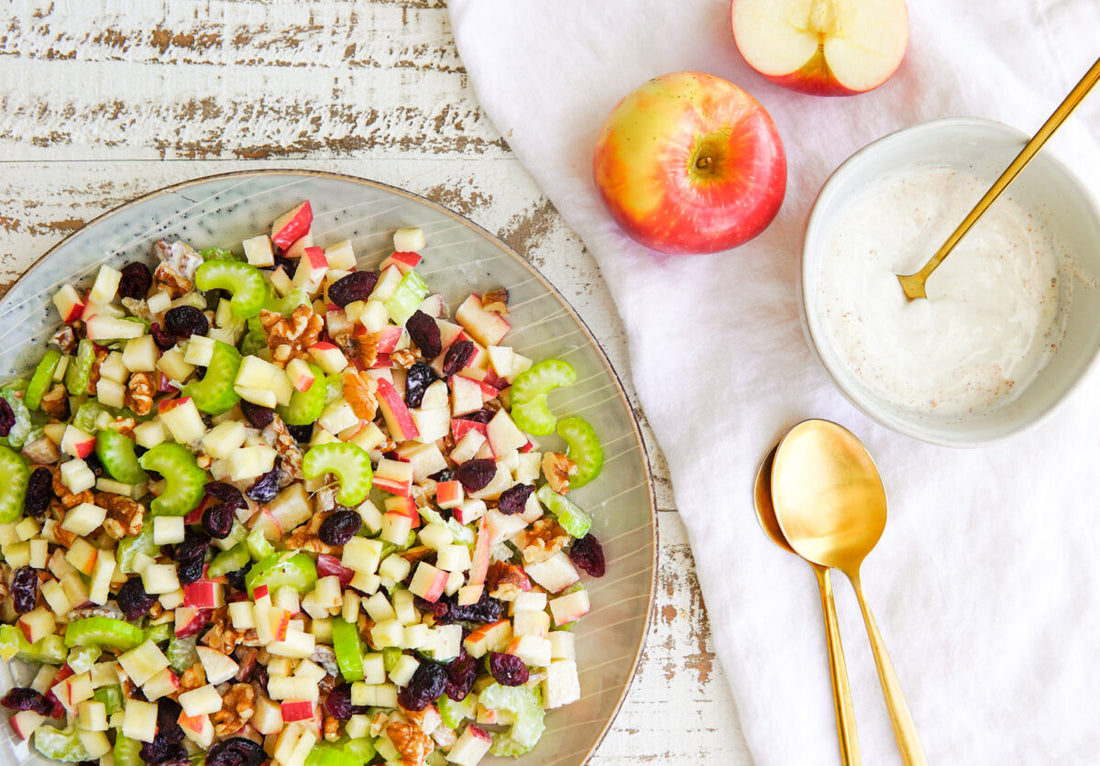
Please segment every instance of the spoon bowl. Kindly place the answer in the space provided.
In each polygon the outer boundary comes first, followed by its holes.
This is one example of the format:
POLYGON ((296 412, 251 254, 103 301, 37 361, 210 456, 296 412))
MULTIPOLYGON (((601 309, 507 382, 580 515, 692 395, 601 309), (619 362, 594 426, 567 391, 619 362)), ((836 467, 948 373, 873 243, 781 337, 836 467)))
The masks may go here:
POLYGON ((876 623, 864 597, 860 574, 862 562, 878 542, 885 528, 886 514, 885 490, 876 467, 865 447, 850 431, 830 421, 809 419, 795 426, 779 444, 772 468, 772 499, 779 526, 785 539, 800 556, 821 566, 840 569, 851 582, 861 609, 894 732, 904 763, 908 766, 925 766, 926 760, 899 681, 876 623))
MULTIPOLYGON (((829 569, 809 560, 817 579, 822 606, 830 665, 833 694, 841 756, 844 766, 857 766, 861 763, 852 698, 838 624, 829 569)), ((793 554, 797 555, 784 536, 776 516, 771 492, 772 468, 777 449, 773 448, 763 460, 757 474, 754 486, 754 507, 759 521, 766 534, 776 545, 793 554)))

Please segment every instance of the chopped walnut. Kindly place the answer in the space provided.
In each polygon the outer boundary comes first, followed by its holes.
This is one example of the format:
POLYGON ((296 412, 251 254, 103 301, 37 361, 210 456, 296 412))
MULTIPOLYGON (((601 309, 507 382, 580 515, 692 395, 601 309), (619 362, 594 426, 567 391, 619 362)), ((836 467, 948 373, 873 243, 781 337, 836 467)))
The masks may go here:
POLYGON ((498 289, 486 292, 481 298, 483 309, 504 316, 508 316, 508 310, 507 306, 509 299, 509 291, 505 288, 498 288, 498 289))
POLYGON ((345 351, 352 359, 357 359, 364 368, 372 368, 377 361, 378 357, 378 343, 381 335, 377 333, 358 336, 353 336, 348 339, 345 351))
POLYGON ((419 562, 430 555, 434 554, 435 550, 424 545, 415 546, 399 552, 398 555, 403 558, 411 564, 415 564, 419 562))
MULTIPOLYGON (((94 503, 94 496, 92 490, 85 490, 79 493, 73 493, 64 484, 61 480, 59 471, 50 470, 53 475, 53 489, 62 510, 68 510, 83 503, 94 503)), ((63 515, 59 521, 63 520, 63 515)))
POLYGON ((223 606, 213 611, 211 615, 210 628, 202 635, 201 643, 227 655, 232 654, 237 644, 241 643, 245 632, 233 629, 228 613, 228 607, 223 606))
POLYGON ((137 424, 133 418, 125 417, 126 418, 120 417, 115 419, 111 427, 120 433, 130 438, 133 438, 133 431, 137 424))
POLYGON ((264 330, 268 347, 272 354, 272 362, 283 368, 293 358, 306 356, 309 348, 317 342, 324 325, 324 319, 313 311, 310 305, 300 305, 295 307, 290 317, 283 317, 280 313, 264 310, 260 311, 260 323, 264 330))
POLYGON ((255 670, 257 664, 257 660, 260 650, 256 648, 248 647, 242 645, 237 647, 233 655, 238 664, 238 671, 234 679, 240 682, 246 682, 251 678, 255 670))
POLYGON ((269 425, 264 428, 261 434, 265 442, 274 448, 281 459, 279 484, 280 488, 284 488, 290 484, 302 478, 302 462, 303 454, 295 439, 289 432, 283 420, 276 414, 269 425))
POLYGON ((546 561, 563 548, 566 543, 570 541, 571 537, 561 526, 556 519, 543 517, 532 524, 526 534, 526 544, 523 550, 524 564, 536 564, 546 561))
POLYGON ((94 496, 95 504, 107 510, 106 518, 103 523, 103 528, 112 539, 117 540, 138 535, 143 527, 144 507, 130 498, 122 495, 98 492, 94 496))
POLYGON ((319 539, 319 530, 325 519, 332 515, 333 510, 325 511, 315 510, 309 521, 295 528, 285 540, 284 544, 288 550, 298 549, 320 554, 338 555, 343 546, 336 547, 325 544, 319 539))
POLYGON ((42 411, 56 420, 63 421, 69 417, 70 411, 68 393, 65 386, 61 383, 56 383, 43 395, 40 404, 42 411))
POLYGON ((448 749, 456 743, 457 739, 456 733, 450 728, 446 726, 438 726, 431 734, 432 738, 440 748, 448 749))
POLYGON ((106 359, 110 352, 106 347, 96 345, 94 348, 95 358, 91 370, 89 382, 88 391, 91 395, 96 395, 97 391, 97 385, 100 378, 100 369, 102 364, 106 359))
POLYGON ((151 413, 156 386, 154 374, 150 372, 136 372, 131 375, 127 387, 125 403, 137 416, 143 416, 151 413))
POLYGON ((66 324, 59 329, 50 339, 49 343, 57 346, 63 354, 72 355, 76 353, 78 344, 78 340, 75 331, 71 325, 66 324))
POLYGON ((416 352, 411 349, 406 348, 391 352, 390 357, 392 363, 397 367, 401 369, 410 369, 418 360, 418 356, 416 352))
POLYGON ((377 390, 377 382, 370 376, 353 370, 349 370, 343 374, 343 395, 357 417, 364 420, 373 420, 377 412, 378 404, 376 396, 377 390))
POLYGON ((341 737, 341 720, 326 714, 323 720, 323 736, 326 741, 331 742, 339 741, 341 737))
POLYGON ((170 243, 163 239, 156 242, 154 246, 154 253, 161 262, 153 273, 154 286, 170 295, 173 300, 193 290, 193 278, 195 271, 203 262, 202 257, 186 244, 178 241, 170 243))
POLYGON ((542 456, 541 468, 551 489, 555 492, 563 495, 568 493, 571 476, 577 473, 578 469, 576 463, 561 453, 547 452, 542 456))
POLYGON ((255 711, 255 705, 256 693, 252 686, 246 683, 233 684, 223 698, 222 709, 214 714, 211 719, 214 726, 215 735, 220 739, 226 738, 238 732, 252 717, 255 711))
POLYGON ((206 684, 206 678, 205 671, 201 662, 196 662, 191 666, 180 676, 179 683, 179 691, 181 693, 202 687, 206 684))
POLYGON ((145 300, 128 297, 123 297, 121 300, 122 305, 134 316, 150 322, 154 320, 154 316, 150 310, 145 300))
POLYGON ((402 756, 399 762, 404 766, 420 766, 434 749, 434 741, 418 727, 410 723, 398 721, 391 721, 386 728, 386 733, 396 749, 402 756))
POLYGON ((174 300, 190 292, 193 288, 193 283, 166 264, 161 263, 156 269, 153 276, 154 284, 158 291, 165 292, 174 300))
POLYGON ((503 601, 513 601, 521 593, 531 590, 531 582, 522 567, 503 561, 496 561, 491 563, 487 574, 487 586, 490 590, 490 595, 503 601))

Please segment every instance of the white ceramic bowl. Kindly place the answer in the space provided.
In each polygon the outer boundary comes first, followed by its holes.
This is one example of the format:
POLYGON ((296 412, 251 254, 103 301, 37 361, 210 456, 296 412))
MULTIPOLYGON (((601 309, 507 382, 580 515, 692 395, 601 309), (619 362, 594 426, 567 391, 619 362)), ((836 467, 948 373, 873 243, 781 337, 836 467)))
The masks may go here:
MULTIPOLYGON (((1069 168, 1047 151, 1041 151, 1010 185, 1006 192, 1067 246, 1080 269, 1094 280, 1065 279, 1062 284, 1073 282, 1065 334, 1056 352, 1035 379, 1011 400, 986 411, 950 418, 899 407, 869 387, 824 331, 819 304, 820 268, 831 224, 850 201, 868 186, 889 173, 915 164, 936 164, 967 168, 991 185, 1027 141, 1029 136, 1004 124, 977 118, 950 118, 919 124, 881 138, 855 153, 834 172, 820 192, 809 218, 804 238, 801 280, 803 323, 812 347, 842 392, 867 415, 898 432, 933 443, 951 446, 976 446, 1003 438, 1038 421, 1055 407, 1082 376, 1100 347, 1100 285, 1094 278, 1100 275, 1100 205, 1069 168)), ((967 211, 959 212, 959 222, 967 211)))

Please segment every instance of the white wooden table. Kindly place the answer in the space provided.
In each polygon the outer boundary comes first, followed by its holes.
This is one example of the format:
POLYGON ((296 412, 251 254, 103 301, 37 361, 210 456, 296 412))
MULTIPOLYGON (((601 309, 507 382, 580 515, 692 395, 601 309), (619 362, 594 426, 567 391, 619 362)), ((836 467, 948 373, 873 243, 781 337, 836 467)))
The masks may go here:
MULTIPOLYGON (((323 169, 361 176, 404 187, 460 212, 496 234, 542 271, 583 316, 630 389, 625 335, 596 265, 481 112, 455 49, 443 0, 296 0, 5 0, 0 11, 0 293, 48 247, 101 213, 133 197, 174 182, 225 171, 263 167, 323 169)), ((749 762, 723 672, 716 662, 686 533, 677 513, 663 458, 631 391, 652 460, 658 497, 659 571, 654 618, 639 671, 613 729, 592 760, 592 764, 693 763, 745 764, 749 762)))

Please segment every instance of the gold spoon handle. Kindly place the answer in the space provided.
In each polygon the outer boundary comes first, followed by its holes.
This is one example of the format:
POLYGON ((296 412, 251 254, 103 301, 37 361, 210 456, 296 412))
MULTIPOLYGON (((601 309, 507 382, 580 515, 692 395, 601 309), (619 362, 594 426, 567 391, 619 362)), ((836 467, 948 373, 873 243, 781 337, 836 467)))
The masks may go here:
POLYGON ((904 763, 908 766, 926 766, 927 762, 920 743, 914 723, 897 676, 876 623, 865 601, 858 573, 848 573, 852 584, 864 619, 881 685, 899 749, 904 763))
POLYGON ((816 564, 811 564, 818 580, 822 604, 832 679, 833 692, 841 756, 844 766, 860 766, 861 762, 854 710, 835 606, 829 569, 816 564))
POLYGON ((1028 163, 1060 125, 1065 121, 1100 78, 1100 57, 1091 67, 1039 130, 1026 145, 940 248, 920 270, 910 275, 897 275, 908 301, 926 297, 925 282, 932 273, 951 252, 960 240, 980 218, 994 201, 1028 163))

